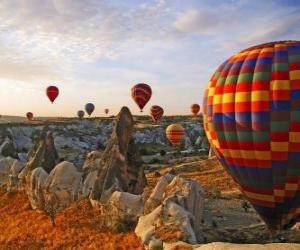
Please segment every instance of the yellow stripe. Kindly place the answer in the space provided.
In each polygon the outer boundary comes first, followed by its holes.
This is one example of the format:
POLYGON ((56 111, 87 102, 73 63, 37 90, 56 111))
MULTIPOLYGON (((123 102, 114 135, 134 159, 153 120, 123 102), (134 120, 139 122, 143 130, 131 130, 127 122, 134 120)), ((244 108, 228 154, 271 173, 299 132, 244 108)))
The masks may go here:
MULTIPOLYGON (((208 96, 214 96, 215 88, 214 87, 210 87, 208 90, 208 96)), ((210 83, 209 82, 209 84, 210 84, 210 83)))
POLYGON ((300 132, 289 132, 289 142, 299 143, 300 141, 300 132))
POLYGON ((237 92, 236 95, 235 102, 250 102, 251 100, 251 92, 237 92))
POLYGON ((288 151, 288 142, 271 142, 271 150, 277 152, 284 152, 288 151))
POLYGON ((271 151, 259 151, 241 150, 223 149, 222 152, 225 157, 229 157, 230 156, 236 158, 240 158, 242 157, 246 159, 250 159, 267 160, 271 160, 271 151))
POLYGON ((271 90, 279 90, 283 89, 288 90, 290 89, 290 81, 288 80, 274 80, 272 81, 271 82, 271 90))
POLYGON ((213 100, 213 104, 230 103, 234 102, 235 94, 233 93, 226 93, 224 94, 220 94, 214 95, 213 100))
POLYGON ((286 183, 285 186, 285 190, 290 191, 297 191, 299 189, 299 185, 296 183, 297 184, 293 183, 286 183))
POLYGON ((274 196, 270 195, 261 194, 249 192, 248 191, 244 191, 245 195, 252 199, 260 200, 263 201, 274 202, 274 196))
POLYGON ((252 91, 251 101, 269 101, 269 91, 252 91))
POLYGON ((285 195, 285 194, 284 190, 278 190, 274 189, 274 195, 280 197, 284 197, 285 195))
POLYGON ((293 70, 295 71, 290 71, 289 73, 291 81, 292 80, 299 80, 300 78, 300 70, 293 70))

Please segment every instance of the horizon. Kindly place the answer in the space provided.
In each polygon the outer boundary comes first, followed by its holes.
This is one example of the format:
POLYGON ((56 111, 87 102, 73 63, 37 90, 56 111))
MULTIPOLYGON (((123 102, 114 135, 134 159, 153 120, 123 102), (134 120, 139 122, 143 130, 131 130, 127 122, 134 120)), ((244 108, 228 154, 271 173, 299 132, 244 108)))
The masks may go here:
POLYGON ((82 1, 60 0, 38 1, 32 0, 24 2, 6 0, 0 4, 0 50, 2 55, 0 61, 0 95, 1 115, 24 117, 27 111, 33 112, 35 117, 75 117, 78 110, 84 110, 84 105, 89 102, 94 103, 96 108, 91 117, 103 117, 105 108, 110 108, 110 114, 116 115, 122 106, 127 106, 134 115, 139 115, 139 109, 131 98, 130 88, 137 83, 144 82, 151 86, 153 94, 142 115, 148 115, 151 105, 163 106, 166 115, 190 115, 190 104, 195 103, 200 104, 202 113, 202 98, 209 79, 220 64, 239 51, 258 44, 279 40, 299 40, 300 31, 299 20, 300 2, 295 0, 255 1, 248 0, 236 1, 205 0, 205 1, 188 0, 182 5, 179 0, 171 1, 160 0, 142 1, 82 1), (60 94, 53 105, 46 97, 46 87, 55 84, 60 90, 60 94))

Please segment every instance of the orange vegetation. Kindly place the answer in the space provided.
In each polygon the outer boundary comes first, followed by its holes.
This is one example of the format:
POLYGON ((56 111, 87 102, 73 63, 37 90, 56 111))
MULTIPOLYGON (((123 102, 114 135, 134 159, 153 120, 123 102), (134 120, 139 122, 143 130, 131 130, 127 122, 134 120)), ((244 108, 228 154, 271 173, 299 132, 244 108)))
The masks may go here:
POLYGON ((23 192, 19 191, 12 194, 0 194, 0 249, 38 249, 42 248, 53 249, 60 249, 73 248, 80 249, 116 249, 120 250, 143 249, 141 244, 133 232, 123 233, 118 234, 109 232, 103 232, 99 227, 99 213, 93 210, 87 200, 82 201, 61 212, 57 215, 56 222, 57 226, 53 227, 48 217, 43 213, 31 210, 27 197, 23 192))

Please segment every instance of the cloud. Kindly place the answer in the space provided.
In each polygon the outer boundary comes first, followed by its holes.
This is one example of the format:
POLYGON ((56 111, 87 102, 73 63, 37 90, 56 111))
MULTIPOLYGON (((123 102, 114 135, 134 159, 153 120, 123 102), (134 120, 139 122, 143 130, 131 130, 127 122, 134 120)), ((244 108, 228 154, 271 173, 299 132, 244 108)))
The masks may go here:
POLYGON ((190 9, 192 10, 188 10, 180 15, 174 24, 177 29, 182 32, 187 33, 195 33, 207 35, 212 34, 217 28, 221 26, 221 21, 219 17, 213 11, 209 10, 204 10, 190 9))

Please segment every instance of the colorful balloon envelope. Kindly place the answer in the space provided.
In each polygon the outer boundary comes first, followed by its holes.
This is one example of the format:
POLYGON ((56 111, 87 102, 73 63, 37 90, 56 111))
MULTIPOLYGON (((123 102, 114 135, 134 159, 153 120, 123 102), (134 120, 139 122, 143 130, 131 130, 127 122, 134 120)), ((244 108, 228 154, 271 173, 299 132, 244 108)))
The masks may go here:
POLYGON ((150 86, 144 83, 140 83, 136 85, 131 89, 131 94, 133 99, 136 103, 140 109, 141 113, 143 110, 143 109, 150 99, 152 95, 152 91, 150 86))
POLYGON ((104 111, 106 115, 109 113, 109 109, 107 107, 104 111))
POLYGON ((155 105, 151 107, 150 110, 150 114, 153 120, 153 121, 157 123, 161 118, 163 116, 164 112, 163 108, 159 107, 161 106, 155 105))
POLYGON ((180 144, 185 135, 185 133, 184 129, 181 124, 172 124, 168 126, 166 130, 166 135, 172 145, 175 146, 180 144))
POLYGON ((227 171, 237 183, 243 193, 252 204, 261 217, 271 229, 282 229, 292 227, 300 218, 300 41, 282 41, 259 45, 242 51, 225 61, 216 71, 211 78, 205 93, 203 106, 204 126, 208 139, 215 150, 218 158, 227 171))
POLYGON ((26 116, 28 120, 28 121, 32 121, 33 119, 33 113, 32 112, 28 112, 27 111, 26 116))
POLYGON ((191 106, 191 111, 195 117, 196 115, 197 117, 198 112, 199 114, 200 109, 200 105, 198 104, 194 104, 192 105, 191 106))
POLYGON ((58 96, 59 94, 59 89, 55 86, 50 86, 46 89, 46 93, 50 101, 53 103, 58 96))
POLYGON ((90 103, 88 103, 85 105, 85 109, 88 115, 90 116, 93 112, 95 108, 94 104, 90 103))
POLYGON ((85 113, 83 110, 79 110, 77 113, 77 116, 80 118, 78 119, 82 119, 84 117, 85 113))

